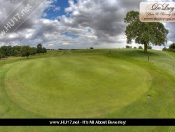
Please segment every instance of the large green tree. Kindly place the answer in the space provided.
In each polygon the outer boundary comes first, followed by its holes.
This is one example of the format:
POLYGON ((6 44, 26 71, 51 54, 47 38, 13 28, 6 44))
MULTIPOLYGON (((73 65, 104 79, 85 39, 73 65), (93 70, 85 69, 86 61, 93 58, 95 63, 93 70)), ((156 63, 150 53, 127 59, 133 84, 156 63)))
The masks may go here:
POLYGON ((8 47, 6 46, 2 46, 1 49, 1 53, 5 56, 3 57, 8 57, 8 47))
POLYGON ((14 56, 20 56, 21 46, 15 45, 17 46, 13 46, 12 49, 13 51, 11 55, 14 56))
POLYGON ((35 55, 37 51, 37 48, 35 47, 30 47, 30 53, 31 55, 35 55))
POLYGON ((38 44, 37 47, 37 53, 42 53, 42 44, 38 44))
POLYGON ((30 54, 30 48, 27 44, 26 46, 22 46, 21 49, 21 56, 26 56, 28 59, 28 57, 30 54))
POLYGON ((47 50, 44 46, 42 49, 42 53, 47 53, 47 50))
POLYGON ((175 43, 172 43, 169 47, 170 50, 175 50, 175 43))
POLYGON ((128 44, 132 42, 132 40, 135 40, 135 43, 142 44, 144 44, 144 51, 146 54, 147 50, 147 46, 151 43, 154 45, 164 45, 164 43, 167 43, 167 37, 166 37, 169 32, 164 26, 162 23, 158 22, 141 22, 139 19, 139 12, 137 11, 131 11, 127 13, 125 19, 124 17, 124 22, 129 25, 126 26, 126 28, 125 33, 127 37, 127 42, 128 44))

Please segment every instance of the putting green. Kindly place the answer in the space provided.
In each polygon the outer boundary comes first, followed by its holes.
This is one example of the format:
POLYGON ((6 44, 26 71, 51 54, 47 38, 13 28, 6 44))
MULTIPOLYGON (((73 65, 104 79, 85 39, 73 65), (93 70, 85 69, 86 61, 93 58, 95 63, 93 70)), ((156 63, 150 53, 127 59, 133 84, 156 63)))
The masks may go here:
POLYGON ((102 116, 106 114, 120 109, 134 101, 136 101, 141 96, 145 96, 144 93, 148 90, 151 85, 151 75, 147 71, 140 67, 134 64, 124 61, 97 55, 88 55, 84 56, 71 55, 62 56, 37 59, 21 61, 12 66, 7 73, 5 77, 5 85, 7 93, 11 100, 23 109, 29 111, 49 117, 97 117, 102 116))

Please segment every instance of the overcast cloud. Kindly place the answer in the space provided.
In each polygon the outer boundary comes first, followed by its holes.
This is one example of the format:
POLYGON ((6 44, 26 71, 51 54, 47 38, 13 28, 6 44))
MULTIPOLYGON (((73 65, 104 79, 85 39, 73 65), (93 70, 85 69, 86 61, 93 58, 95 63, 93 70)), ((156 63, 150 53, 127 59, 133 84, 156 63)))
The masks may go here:
MULTIPOLYGON (((65 8, 65 15, 60 16, 56 16, 55 19, 48 19, 46 10, 52 10, 59 13, 61 7, 57 7, 53 4, 55 4, 56 0, 45 0, 28 18, 15 32, 10 34, 9 38, 3 42, 0 34, 0 46, 5 45, 26 45, 35 46, 39 43, 41 43, 47 48, 56 48, 54 49, 63 48, 88 48, 92 46, 96 48, 109 48, 126 47, 126 37, 124 33, 126 26, 123 20, 124 20, 127 12, 131 10, 135 10, 139 11, 139 5, 143 0, 98 0, 77 0, 76 4, 73 0, 69 0, 69 7, 65 8)), ((2 22, 9 14, 12 11, 20 4, 22 0, 0 0, 0 21, 2 22)), ((173 23, 166 23, 166 27, 168 28, 170 32, 168 36, 169 43, 175 42, 175 38, 173 37, 175 34, 174 28, 175 24, 173 23)), ((21 10, 19 9, 17 12, 21 10)))

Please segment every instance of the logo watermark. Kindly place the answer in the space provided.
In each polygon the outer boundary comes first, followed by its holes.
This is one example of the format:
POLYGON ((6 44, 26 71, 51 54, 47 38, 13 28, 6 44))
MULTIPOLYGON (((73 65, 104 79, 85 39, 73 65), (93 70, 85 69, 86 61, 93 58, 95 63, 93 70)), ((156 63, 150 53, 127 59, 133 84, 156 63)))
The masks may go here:
POLYGON ((23 1, 22 1, 18 7, 10 13, 8 17, 0 23, 0 38, 3 42, 4 41, 9 37, 10 33, 12 33, 20 27, 26 20, 30 15, 31 13, 37 9, 37 7, 45 0, 25 0, 23 1))
POLYGON ((141 2, 140 5, 140 21, 143 22, 175 22, 175 2, 141 2))

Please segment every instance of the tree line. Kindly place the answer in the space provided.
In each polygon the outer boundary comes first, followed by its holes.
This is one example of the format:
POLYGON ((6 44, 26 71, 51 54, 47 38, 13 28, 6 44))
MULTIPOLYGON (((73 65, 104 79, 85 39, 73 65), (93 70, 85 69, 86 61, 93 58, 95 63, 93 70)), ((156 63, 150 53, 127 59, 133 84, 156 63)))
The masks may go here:
POLYGON ((10 56, 19 57, 19 56, 23 57, 27 57, 27 59, 29 55, 34 55, 38 53, 47 53, 47 52, 46 48, 41 45, 43 44, 38 44, 37 47, 30 47, 29 45, 19 46, 4 46, 0 47, 0 59, 2 58, 6 58, 10 56))
MULTIPOLYGON (((148 45, 147 48, 148 49, 152 49, 152 46, 148 45)), ((132 46, 126 45, 126 48, 132 48, 132 46)), ((143 49, 143 47, 141 46, 139 46, 138 49, 143 49)), ((137 49, 135 46, 134 49, 137 49)))

